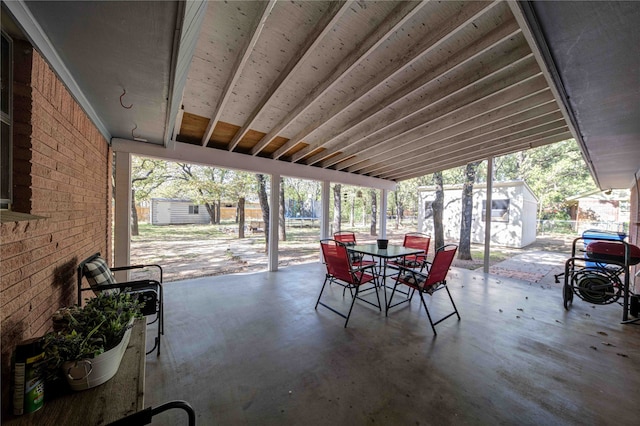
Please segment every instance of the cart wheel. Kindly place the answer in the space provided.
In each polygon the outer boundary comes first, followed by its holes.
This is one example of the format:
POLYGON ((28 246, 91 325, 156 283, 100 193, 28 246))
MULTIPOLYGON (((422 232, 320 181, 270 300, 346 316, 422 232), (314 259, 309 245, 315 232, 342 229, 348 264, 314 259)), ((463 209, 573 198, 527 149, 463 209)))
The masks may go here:
POLYGON ((572 302, 573 296, 573 291, 570 285, 564 285, 563 288, 563 297, 564 307, 567 311, 569 307, 569 306, 572 302))

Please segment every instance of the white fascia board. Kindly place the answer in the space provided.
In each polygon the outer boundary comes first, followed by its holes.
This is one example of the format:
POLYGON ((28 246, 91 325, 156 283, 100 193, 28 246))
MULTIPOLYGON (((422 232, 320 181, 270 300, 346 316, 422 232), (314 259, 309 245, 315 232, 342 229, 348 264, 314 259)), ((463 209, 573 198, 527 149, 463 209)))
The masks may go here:
POLYGON ((111 140, 111 135, 107 128, 88 100, 57 52, 54 46, 40 25, 30 11, 25 1, 21 0, 3 2, 20 26, 31 43, 40 53, 70 92, 72 96, 81 107, 107 141, 111 140))
POLYGON ((178 14, 177 30, 174 36, 173 56, 171 65, 172 71, 169 93, 169 104, 167 110, 167 116, 165 128, 165 143, 170 149, 173 142, 173 135, 178 133, 182 115, 182 99, 189 69, 193 58, 200 29, 206 13, 207 1, 199 0, 200 1, 179 2, 178 7, 183 9, 178 14), (180 120, 176 119, 180 114, 180 120))
POLYGON ((168 149, 163 146, 117 138, 111 140, 114 152, 126 152, 137 155, 161 159, 169 161, 180 162, 239 170, 256 173, 273 174, 297 178, 331 182, 377 189, 395 190, 397 182, 372 177, 277 160, 232 152, 173 141, 173 149, 168 149))

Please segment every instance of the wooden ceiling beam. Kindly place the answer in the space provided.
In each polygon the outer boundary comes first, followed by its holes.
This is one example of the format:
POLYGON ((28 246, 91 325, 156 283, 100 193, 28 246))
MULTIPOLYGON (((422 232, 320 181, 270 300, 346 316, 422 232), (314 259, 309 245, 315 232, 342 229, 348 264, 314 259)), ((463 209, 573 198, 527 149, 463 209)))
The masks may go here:
MULTIPOLYGON (((485 152, 484 160, 491 156, 498 157, 529 149, 534 149, 543 146, 563 141, 572 138, 572 134, 568 131, 566 132, 538 139, 534 141, 523 143, 522 147, 513 145, 512 149, 505 149, 493 152, 485 152)), ((448 165, 430 169, 424 169, 414 174, 409 174, 396 180, 396 182, 404 180, 428 175, 440 171, 452 168, 464 166, 470 162, 473 162, 465 159, 461 159, 451 164, 451 166, 448 165)))
MULTIPOLYGON (((506 72, 504 76, 498 75, 484 85, 479 87, 473 85, 467 90, 457 92, 454 98, 448 96, 435 103, 430 103, 421 109, 428 111, 428 115, 418 116, 414 113, 411 121, 405 119, 392 129, 393 133, 385 135, 372 135, 376 137, 366 137, 357 143, 348 147, 339 155, 320 163, 320 167, 327 167, 336 164, 352 155, 356 155, 363 159, 364 154, 374 149, 384 140, 386 146, 392 149, 400 149, 405 142, 433 133, 434 127, 438 129, 455 125, 479 114, 528 96, 533 93, 546 89, 545 80, 541 78, 536 63, 532 67, 529 63, 524 69, 518 66, 518 73, 510 73, 506 72)), ((343 169, 347 167, 340 163, 336 168, 343 169)))
MULTIPOLYGON (((422 146, 422 140, 429 140, 433 138, 454 136, 469 131, 487 124, 491 124, 528 111, 547 104, 555 102, 552 94, 548 89, 544 89, 531 95, 518 98, 514 101, 494 107, 485 102, 484 108, 463 108, 454 115, 443 117, 430 124, 431 132, 425 132, 423 136, 408 142, 405 148, 410 149, 422 146)), ((376 162, 377 157, 392 156, 396 150, 386 142, 369 151, 368 155, 356 156, 340 162, 339 169, 348 169, 361 163, 366 167, 376 162)))
POLYGON ((261 7, 262 11, 258 14, 259 19, 254 20, 251 37, 247 38, 235 63, 230 78, 226 81, 221 95, 215 102, 215 107, 213 111, 201 142, 201 146, 207 146, 216 125, 232 94, 232 91, 244 69, 264 28, 269 15, 276 3, 276 0, 270 0, 267 2, 260 2, 256 3, 256 7, 261 7))
MULTIPOLYGON (((386 138, 394 138, 402 131, 401 135, 421 128, 441 115, 446 114, 451 110, 464 103, 487 94, 501 85, 507 84, 512 81, 529 76, 539 71, 525 43, 506 55, 501 55, 498 59, 486 61, 487 65, 483 66, 480 70, 472 69, 467 71, 465 75, 453 80, 444 87, 434 89, 430 95, 424 95, 418 103, 401 109, 397 109, 393 115, 387 115, 384 120, 380 119, 371 123, 361 122, 367 126, 362 126, 359 132, 354 135, 349 135, 350 142, 345 147, 344 138, 334 141, 343 145, 338 148, 343 153, 364 152, 362 146, 367 141, 375 140, 382 141, 386 138), (473 92, 466 97, 460 95, 465 92, 473 92), (420 118, 414 117, 421 113, 425 113, 420 118), (385 136, 384 131, 391 134, 385 136), (513 72, 514 68, 520 71, 513 72), (406 127, 410 128, 403 131, 406 127)), ((322 155, 317 155, 308 159, 307 164, 315 164, 322 155)))
MULTIPOLYGON (((353 119, 356 126, 371 118, 376 114, 413 94, 434 80, 449 72, 464 66, 469 62, 513 37, 521 31, 513 19, 504 25, 497 27, 481 38, 465 46, 446 61, 427 71, 421 76, 403 87, 390 97, 366 110, 353 119)), ((313 164, 323 160, 344 147, 338 138, 354 127, 346 126, 324 137, 322 141, 307 147, 292 156, 291 161, 297 162, 313 151, 312 146, 316 149, 321 146, 326 150, 313 156, 313 164)), ((304 160, 305 165, 311 162, 304 160)))
POLYGON ((400 170, 376 177, 384 176, 388 179, 395 180, 403 180, 410 176, 423 176, 430 170, 440 170, 453 168, 461 165, 465 165, 471 162, 483 160, 490 156, 499 156, 528 149, 546 144, 558 142, 572 137, 565 123, 558 128, 517 138, 513 136, 500 140, 487 143, 473 152, 467 152, 452 156, 445 155, 434 159, 425 165, 409 169, 400 170))
POLYGON ((330 89, 339 81, 343 74, 350 72, 359 64, 374 50, 416 13, 425 3, 418 4, 413 2, 400 2, 393 10, 379 25, 372 29, 356 47, 332 71, 329 76, 317 85, 282 119, 253 147, 250 154, 254 156, 258 154, 292 122, 308 108, 317 98, 330 89))
POLYGON ((366 175, 383 175, 387 173, 391 173, 395 170, 410 167, 421 161, 428 162, 445 154, 453 156, 461 152, 475 152, 478 148, 495 141, 511 137, 519 137, 527 132, 534 134, 549 130, 555 129, 559 127, 558 121, 562 121, 562 115, 559 111, 514 125, 496 131, 470 138, 459 140, 448 144, 444 143, 432 150, 426 148, 423 152, 412 157, 403 157, 401 161, 397 161, 391 165, 384 162, 378 163, 380 167, 373 171, 365 169, 359 172, 366 175))
MULTIPOLYGON (((547 145, 560 142, 572 138, 571 132, 567 131, 562 133, 541 138, 534 141, 524 143, 520 146, 515 145, 501 150, 483 152, 485 161, 489 157, 498 157, 519 152, 525 150, 538 148, 547 145)), ((440 165, 436 168, 430 169, 423 169, 416 174, 408 175, 395 181, 404 180, 416 177, 424 176, 439 171, 446 170, 442 167, 446 167, 447 169, 464 166, 473 160, 462 159, 445 166, 440 165)))
MULTIPOLYGON (((410 48, 408 52, 401 53, 389 61, 390 64, 383 73, 370 80, 365 84, 359 87, 351 94, 342 98, 341 102, 330 109, 306 126, 273 154, 272 158, 279 158, 305 138, 358 101, 374 91, 391 79, 414 64, 425 55, 435 50, 451 37, 455 36, 460 30, 468 25, 485 13, 489 7, 499 4, 498 2, 490 3, 472 2, 468 4, 445 25, 441 26, 410 48)), ((305 152, 303 156, 318 148, 322 144, 314 144, 312 149, 305 152)), ((524 39, 522 43, 526 46, 524 39)))
POLYGON ((505 137, 528 129, 559 120, 562 116, 555 102, 550 102, 539 108, 530 109, 523 114, 516 115, 464 133, 444 138, 440 137, 434 138, 425 138, 411 150, 402 150, 397 154, 386 158, 381 156, 370 160, 376 164, 368 167, 356 167, 347 169, 348 172, 356 172, 364 174, 376 174, 389 172, 395 167, 405 167, 420 161, 426 161, 435 156, 443 149, 454 151, 459 147, 472 147, 476 144, 501 137, 505 137))
POLYGON ((257 117, 263 112, 265 106, 301 65, 315 50, 323 40, 327 33, 331 31, 338 21, 354 2, 353 0, 347 1, 331 2, 327 10, 316 25, 313 31, 308 34, 302 46, 294 56, 290 60, 252 111, 247 119, 228 145, 227 150, 232 151, 253 126, 257 117))

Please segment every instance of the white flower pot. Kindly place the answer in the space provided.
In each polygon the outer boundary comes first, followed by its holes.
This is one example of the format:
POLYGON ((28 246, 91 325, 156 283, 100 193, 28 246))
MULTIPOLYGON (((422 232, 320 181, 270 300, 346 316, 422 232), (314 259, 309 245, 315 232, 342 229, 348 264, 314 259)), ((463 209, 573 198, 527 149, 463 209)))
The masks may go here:
POLYGON ((130 326, 125 333, 119 345, 91 359, 85 359, 74 361, 67 361, 62 366, 64 374, 71 388, 76 391, 88 389, 104 383, 113 377, 117 372, 123 356, 129 343, 131 332, 130 326))

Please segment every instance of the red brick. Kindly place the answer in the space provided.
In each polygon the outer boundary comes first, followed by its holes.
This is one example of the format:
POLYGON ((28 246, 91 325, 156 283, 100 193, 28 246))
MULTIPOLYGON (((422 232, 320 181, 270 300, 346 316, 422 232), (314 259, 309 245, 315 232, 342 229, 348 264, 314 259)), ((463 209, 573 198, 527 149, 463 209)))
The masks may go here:
POLYGON ((49 329, 50 314, 61 305, 74 302, 75 280, 69 276, 79 261, 99 250, 110 259, 111 223, 110 199, 111 150, 107 142, 93 125, 38 53, 34 51, 31 66, 31 86, 25 85, 16 91, 16 119, 14 148, 17 158, 15 172, 24 174, 13 182, 19 182, 22 196, 28 196, 28 212, 48 217, 41 220, 0 224, 0 269, 2 286, 0 294, 1 314, 3 328, 2 339, 3 348, 12 346, 19 340, 43 333, 49 329))

